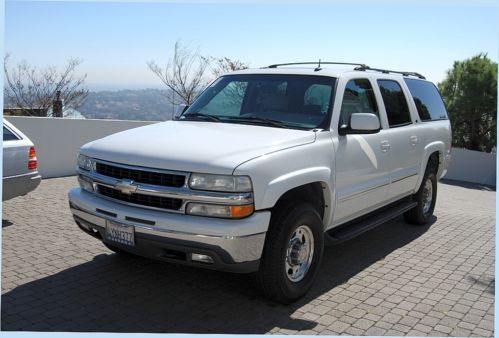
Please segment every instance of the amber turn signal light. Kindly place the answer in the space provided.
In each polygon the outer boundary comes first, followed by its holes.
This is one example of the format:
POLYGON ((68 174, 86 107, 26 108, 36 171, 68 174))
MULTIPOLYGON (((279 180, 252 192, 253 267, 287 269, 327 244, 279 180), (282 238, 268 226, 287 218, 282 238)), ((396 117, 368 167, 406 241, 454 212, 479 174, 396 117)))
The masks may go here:
POLYGON ((230 206, 231 217, 234 218, 241 218, 246 217, 252 214, 254 210, 254 207, 251 203, 250 205, 246 205, 230 206))

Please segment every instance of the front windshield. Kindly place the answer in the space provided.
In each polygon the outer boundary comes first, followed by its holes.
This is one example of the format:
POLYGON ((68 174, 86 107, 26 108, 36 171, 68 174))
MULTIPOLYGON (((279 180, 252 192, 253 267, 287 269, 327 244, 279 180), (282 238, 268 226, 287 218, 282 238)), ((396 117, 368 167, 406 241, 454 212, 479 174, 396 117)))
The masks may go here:
POLYGON ((328 128, 330 117, 335 79, 330 77, 302 75, 249 74, 247 75, 228 75, 220 78, 209 86, 183 115, 180 120, 207 117, 212 121, 234 123, 258 124, 273 127, 305 129, 328 128))

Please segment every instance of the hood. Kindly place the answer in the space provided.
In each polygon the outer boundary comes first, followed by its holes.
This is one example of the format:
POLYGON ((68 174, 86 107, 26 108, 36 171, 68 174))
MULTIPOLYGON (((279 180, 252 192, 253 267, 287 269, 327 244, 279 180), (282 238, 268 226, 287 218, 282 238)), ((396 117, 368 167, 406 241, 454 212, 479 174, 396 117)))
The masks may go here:
POLYGON ((161 169, 195 172, 231 174, 238 165, 253 158, 277 151, 292 147, 315 142, 315 132, 309 131, 249 125, 195 121, 169 121, 128 130, 111 135, 84 145, 81 149, 81 153, 95 158, 118 163, 161 169))

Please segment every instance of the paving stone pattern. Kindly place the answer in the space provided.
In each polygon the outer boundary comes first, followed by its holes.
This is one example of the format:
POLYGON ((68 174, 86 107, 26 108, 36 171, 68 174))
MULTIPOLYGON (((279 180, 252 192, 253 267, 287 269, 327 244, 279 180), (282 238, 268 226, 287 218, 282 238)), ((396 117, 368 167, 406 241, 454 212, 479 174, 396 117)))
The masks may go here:
POLYGON ((362 335, 461 336, 493 336, 495 221, 495 192, 482 187, 453 182, 439 184, 439 195, 434 218, 429 226, 419 227, 407 225, 399 218, 343 244, 327 248, 317 281, 309 294, 302 300, 290 306, 279 305, 262 298, 252 286, 247 276, 190 268, 137 257, 125 257, 111 252, 98 241, 80 231, 73 222, 66 197, 67 191, 77 184, 75 177, 43 180, 36 192, 3 203, 1 329, 9 331, 64 331, 207 333, 362 335))

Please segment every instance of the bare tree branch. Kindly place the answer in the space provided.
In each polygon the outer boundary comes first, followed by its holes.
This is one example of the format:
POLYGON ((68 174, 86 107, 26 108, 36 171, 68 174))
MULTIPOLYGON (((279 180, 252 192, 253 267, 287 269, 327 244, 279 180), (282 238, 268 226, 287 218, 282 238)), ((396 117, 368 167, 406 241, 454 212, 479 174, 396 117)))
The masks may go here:
POLYGON ((227 57, 223 57, 221 58, 211 58, 212 68, 211 66, 213 75, 217 78, 223 74, 238 70, 247 69, 250 64, 237 60, 231 59, 227 57))
POLYGON ((190 105, 205 86, 208 83, 205 78, 205 74, 208 67, 209 59, 200 56, 198 49, 192 49, 187 46, 182 46, 178 40, 175 44, 174 55, 173 59, 169 59, 165 69, 161 68, 155 61, 149 61, 147 64, 149 68, 170 90, 167 99, 174 105, 181 103, 190 105))
POLYGON ((9 67, 8 63, 10 55, 8 53, 4 58, 4 70, 5 84, 4 93, 7 105, 20 109, 23 115, 32 115, 35 110, 42 111, 46 113, 51 106, 56 97, 56 93, 59 91, 66 107, 76 107, 80 106, 88 95, 88 89, 84 88, 84 84, 86 79, 86 74, 78 77, 75 76, 75 70, 81 64, 81 60, 73 58, 69 59, 67 65, 59 72, 55 66, 49 66, 43 69, 38 69, 34 66, 30 66, 25 60, 18 63, 14 67, 9 67))

